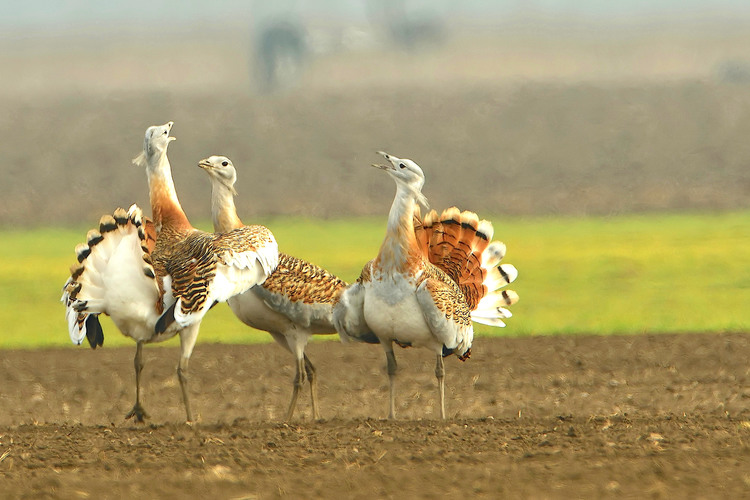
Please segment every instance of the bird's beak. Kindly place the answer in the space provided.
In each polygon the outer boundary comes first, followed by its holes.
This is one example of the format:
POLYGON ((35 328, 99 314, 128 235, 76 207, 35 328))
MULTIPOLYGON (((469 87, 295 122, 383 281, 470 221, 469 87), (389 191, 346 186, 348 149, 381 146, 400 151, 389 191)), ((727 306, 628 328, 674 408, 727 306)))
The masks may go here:
MULTIPOLYGON (((173 128, 174 123, 175 122, 171 121, 165 124, 168 128, 168 129, 171 133, 172 126, 173 128)), ((168 139, 170 142, 176 140, 176 137, 169 136, 168 139)))
POLYGON ((371 166, 377 168, 384 170, 395 170, 393 166, 392 165, 378 164, 373 163, 371 166))
MULTIPOLYGON (((372 166, 383 170, 395 170, 395 167, 391 164, 384 165, 382 164, 374 164, 374 163, 370 165, 372 166)), ((389 154, 382 151, 377 151, 377 155, 378 154, 382 155, 385 159, 390 161, 391 157, 389 154)))
POLYGON ((199 167, 205 170, 209 170, 212 169, 212 166, 210 162, 206 159, 202 160, 198 163, 198 165, 199 167))

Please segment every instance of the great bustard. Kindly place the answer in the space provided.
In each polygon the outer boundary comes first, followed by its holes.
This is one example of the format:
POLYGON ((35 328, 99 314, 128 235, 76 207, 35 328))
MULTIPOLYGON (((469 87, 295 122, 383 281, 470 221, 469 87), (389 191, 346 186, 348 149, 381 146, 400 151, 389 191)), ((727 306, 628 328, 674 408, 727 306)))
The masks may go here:
POLYGON ((418 204, 426 205, 426 199, 421 191, 425 177, 420 167, 412 161, 381 153, 389 163, 385 165, 373 165, 384 170, 395 180, 397 187, 396 195, 389 214, 385 239, 376 258, 365 266, 359 279, 342 293, 334 311, 334 322, 342 340, 379 341, 385 350, 390 391, 389 418, 395 418, 395 378, 397 367, 393 349, 394 342, 401 346, 427 347, 437 355, 436 373, 441 418, 445 418, 443 357, 454 354, 463 361, 469 357, 473 338, 472 320, 496 326, 504 326, 503 320, 512 315, 506 308, 518 300, 516 292, 497 290, 516 279, 517 271, 512 265, 499 263, 505 253, 505 246, 499 242, 490 243, 493 236, 492 224, 471 212, 461 212, 454 207, 444 211, 440 217, 433 211, 421 220, 418 204))
POLYGON ((160 342, 179 334, 181 349, 177 372, 188 422, 194 421, 189 402, 187 370, 203 316, 213 305, 264 281, 278 264, 278 248, 272 234, 266 229, 241 228, 221 235, 199 231, 191 226, 177 198, 167 154, 167 146, 174 138, 169 136, 171 123, 149 127, 146 132, 143 151, 133 162, 146 168, 154 222, 142 217, 140 208, 134 205, 127 211, 118 208, 112 216, 103 216, 98 230, 89 231, 86 243, 76 246, 77 262, 71 269, 71 276, 64 286, 62 299, 65 304, 70 336, 74 343, 79 344, 87 337, 93 349, 104 342, 98 314, 108 314, 122 333, 136 341, 135 367, 136 399, 133 409, 125 416, 141 423, 147 415, 140 401, 140 376, 143 368, 142 349, 144 343, 160 342))
MULTIPOLYGON (((304 351, 311 335, 337 333, 332 323, 332 307, 337 295, 347 284, 321 267, 280 252, 279 264, 273 273, 261 284, 240 295, 231 298, 227 301, 234 314, 244 323, 254 328, 269 332, 276 342, 291 352, 296 357, 296 370, 291 401, 286 416, 287 421, 292 418, 299 393, 307 377, 310 383, 313 418, 320 419, 317 398, 317 387, 315 369, 304 351)), ((237 214, 234 201, 236 176, 236 171, 231 161, 224 156, 213 156, 198 163, 209 175, 212 185, 212 216, 215 232, 225 232, 245 227, 237 214)))

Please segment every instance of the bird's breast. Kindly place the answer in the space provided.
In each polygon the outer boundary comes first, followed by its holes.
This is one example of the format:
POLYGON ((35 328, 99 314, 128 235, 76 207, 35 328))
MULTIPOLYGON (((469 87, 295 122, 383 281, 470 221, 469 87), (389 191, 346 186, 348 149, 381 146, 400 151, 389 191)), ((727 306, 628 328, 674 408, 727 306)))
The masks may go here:
POLYGON ((425 320, 415 294, 416 287, 411 278, 400 276, 384 278, 375 275, 366 290, 364 302, 364 313, 366 322, 375 334, 382 339, 398 340, 403 343, 410 343, 416 346, 428 343, 432 339, 432 335, 425 320))

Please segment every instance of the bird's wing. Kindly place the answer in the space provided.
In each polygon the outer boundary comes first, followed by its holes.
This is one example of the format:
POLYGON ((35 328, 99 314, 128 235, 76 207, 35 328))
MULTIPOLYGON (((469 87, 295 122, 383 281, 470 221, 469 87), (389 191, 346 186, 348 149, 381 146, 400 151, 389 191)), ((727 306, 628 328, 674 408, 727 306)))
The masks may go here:
POLYGON ((428 266, 417 285, 416 296, 424 317, 432 333, 445 347, 444 352, 450 353, 455 352, 461 360, 468 357, 473 339, 473 328, 471 322, 470 310, 460 289, 444 272, 433 266, 428 266))
POLYGON ((140 208, 134 205, 127 211, 119 207, 112 215, 106 215, 101 218, 98 230, 89 230, 86 242, 76 246, 77 262, 71 268, 71 275, 63 288, 62 302, 66 305, 66 316, 71 340, 78 345, 87 337, 93 348, 103 343, 103 333, 96 315, 103 313, 111 316, 114 322, 125 334, 129 334, 129 325, 153 322, 157 316, 156 306, 159 292, 149 248, 150 235, 146 229, 140 208))
POLYGON ((358 280, 344 289, 339 295, 333 310, 333 323, 343 342, 357 341, 369 343, 379 343, 378 339, 367 324, 364 315, 364 308, 365 288, 371 280, 371 270, 373 261, 369 261, 364 267, 358 280))
POLYGON ((307 328, 313 325, 334 330, 332 319, 332 307, 338 295, 347 284, 343 281, 319 266, 280 252, 278 265, 274 271, 262 284, 252 289, 270 308, 284 315, 296 324, 307 328))
MULTIPOLYGON (((194 231, 176 245, 171 258, 166 267, 171 280, 171 290, 177 302, 165 314, 166 319, 171 314, 181 327, 199 322, 210 308, 216 303, 224 301, 261 283, 271 274, 278 264, 278 246, 271 232, 262 226, 245 226, 226 233, 217 234, 194 231)), ((172 321, 168 319, 156 327, 158 332, 172 321)))

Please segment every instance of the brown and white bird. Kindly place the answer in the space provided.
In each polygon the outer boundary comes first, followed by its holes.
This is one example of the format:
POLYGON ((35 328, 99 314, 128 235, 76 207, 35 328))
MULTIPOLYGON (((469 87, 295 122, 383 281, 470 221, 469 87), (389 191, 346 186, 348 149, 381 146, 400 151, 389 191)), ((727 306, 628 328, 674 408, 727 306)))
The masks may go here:
POLYGON ((426 347, 434 352, 437 359, 435 371, 438 383, 438 393, 441 418, 445 418, 443 357, 454 354, 463 361, 470 356, 473 337, 472 321, 498 326, 505 326, 504 320, 512 315, 507 308, 519 299, 515 292, 498 290, 516 279, 517 271, 512 265, 499 263, 505 254, 505 244, 492 242, 493 228, 490 222, 479 219, 475 213, 451 208, 438 215, 432 210, 422 222, 418 204, 426 205, 426 199, 421 192, 425 178, 422 170, 415 162, 380 152, 389 162, 385 165, 373 165, 386 171, 396 181, 396 195, 389 214, 385 239, 376 258, 366 264, 358 280, 344 291, 334 309, 334 323, 343 341, 355 340, 374 343, 377 339, 385 350, 390 391, 389 418, 395 418, 395 378, 397 366, 392 343, 402 346, 426 347))
POLYGON ((140 377, 143 367, 142 344, 162 341, 180 335, 181 354, 177 369, 188 423, 193 421, 189 400, 187 370, 203 316, 214 305, 263 282, 278 264, 278 247, 272 234, 266 229, 239 228, 224 234, 205 233, 191 226, 177 198, 166 149, 173 139, 169 134, 173 125, 150 126, 146 132, 143 151, 133 162, 146 169, 154 222, 143 217, 136 204, 127 211, 118 208, 112 216, 102 216, 99 229, 89 231, 86 243, 76 246, 77 262, 71 269, 71 276, 62 289, 71 340, 78 345, 87 337, 93 349, 103 344, 103 333, 98 318, 99 313, 109 315, 122 333, 136 341, 137 348, 134 361, 136 380, 136 402, 126 417, 141 422, 147 415, 140 401, 140 377))
MULTIPOLYGON (((291 401, 286 416, 287 421, 292 418, 299 393, 306 379, 309 380, 314 419, 320 418, 317 400, 317 386, 315 369, 304 351, 309 339, 314 335, 337 333, 332 323, 332 308, 337 294, 346 287, 346 283, 319 266, 280 252, 278 266, 264 282, 239 295, 230 298, 227 302, 234 313, 242 322, 254 328, 269 332, 277 343, 292 353, 296 360, 296 370, 291 401)), ((237 214, 234 201, 236 193, 234 187, 237 177, 235 168, 228 158, 221 156, 212 156, 199 162, 199 166, 208 173, 212 184, 212 217, 215 231, 223 233, 245 227, 240 219, 237 214)))

